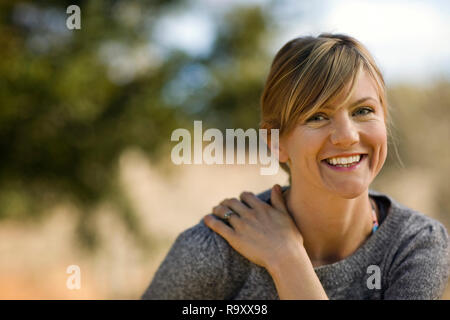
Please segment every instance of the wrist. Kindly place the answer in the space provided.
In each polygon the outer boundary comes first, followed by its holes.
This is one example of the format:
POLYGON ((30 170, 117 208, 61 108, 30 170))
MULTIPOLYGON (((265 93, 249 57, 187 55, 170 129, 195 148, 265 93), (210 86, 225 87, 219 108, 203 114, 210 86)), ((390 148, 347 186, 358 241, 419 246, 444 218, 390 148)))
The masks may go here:
POLYGON ((272 263, 268 270, 273 280, 280 299, 296 299, 294 300, 305 299, 313 300, 320 299, 328 299, 327 295, 321 283, 314 270, 314 268, 305 249, 303 247, 294 254, 289 255, 284 258, 272 263))
POLYGON ((307 266, 312 265, 308 255, 304 247, 300 246, 293 250, 289 253, 285 253, 281 256, 277 255, 272 257, 272 258, 267 265, 266 268, 273 277, 277 277, 284 272, 289 268, 297 268, 300 266, 307 266))

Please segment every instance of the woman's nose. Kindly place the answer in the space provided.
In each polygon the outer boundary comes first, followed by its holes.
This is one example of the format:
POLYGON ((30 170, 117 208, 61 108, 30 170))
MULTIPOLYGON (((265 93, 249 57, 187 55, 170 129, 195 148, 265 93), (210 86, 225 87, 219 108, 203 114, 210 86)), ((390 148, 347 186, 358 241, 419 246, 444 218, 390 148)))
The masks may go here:
POLYGON ((346 116, 335 120, 333 124, 331 136, 330 138, 332 143, 339 146, 346 147, 353 145, 359 141, 359 134, 352 120, 346 116))

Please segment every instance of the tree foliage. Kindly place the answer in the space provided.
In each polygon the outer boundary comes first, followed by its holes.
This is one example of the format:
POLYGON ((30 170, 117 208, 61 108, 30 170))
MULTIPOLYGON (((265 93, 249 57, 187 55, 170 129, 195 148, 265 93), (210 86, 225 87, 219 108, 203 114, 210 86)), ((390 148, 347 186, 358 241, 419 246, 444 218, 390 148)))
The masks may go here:
POLYGON ((170 142, 171 131, 179 127, 191 128, 194 119, 201 119, 210 125, 221 128, 234 126, 253 127, 258 123, 258 102, 261 88, 268 65, 268 58, 264 45, 268 18, 259 7, 241 7, 223 15, 211 50, 206 55, 194 56, 175 48, 161 50, 154 38, 155 26, 166 14, 187 5, 179 1, 41 1, 37 3, 1 3, 0 38, 1 47, 0 72, 0 218, 24 219, 39 218, 53 205, 61 201, 71 201, 79 206, 79 236, 89 248, 95 246, 96 232, 91 223, 95 205, 106 200, 116 205, 124 222, 137 237, 144 239, 145 234, 122 192, 117 179, 118 157, 129 146, 140 148, 154 161, 167 156, 160 151, 170 142), (76 3, 81 9, 81 30, 67 30, 66 25, 66 7, 76 3))

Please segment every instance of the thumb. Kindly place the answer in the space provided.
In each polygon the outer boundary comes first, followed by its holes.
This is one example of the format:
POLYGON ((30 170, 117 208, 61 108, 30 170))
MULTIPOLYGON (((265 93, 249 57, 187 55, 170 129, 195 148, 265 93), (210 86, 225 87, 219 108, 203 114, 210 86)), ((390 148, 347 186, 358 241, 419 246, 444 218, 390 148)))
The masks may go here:
POLYGON ((271 202, 273 207, 283 212, 287 212, 287 208, 285 203, 284 196, 283 198, 281 187, 277 184, 273 186, 271 192, 271 202))

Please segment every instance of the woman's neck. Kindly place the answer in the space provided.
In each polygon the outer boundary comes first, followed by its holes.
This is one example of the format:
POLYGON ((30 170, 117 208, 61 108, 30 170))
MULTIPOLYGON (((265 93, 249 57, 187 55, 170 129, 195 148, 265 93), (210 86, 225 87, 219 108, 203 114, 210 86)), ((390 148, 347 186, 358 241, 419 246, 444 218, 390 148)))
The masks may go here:
POLYGON ((357 250, 366 240, 371 233, 372 227, 372 222, 371 207, 368 195, 368 190, 356 198, 352 199, 347 199, 325 192, 300 185, 293 184, 284 194, 288 209, 303 237, 304 246, 314 266, 333 263, 349 256, 357 250))

